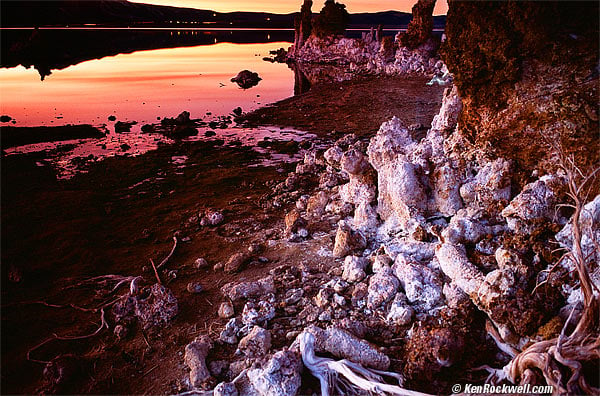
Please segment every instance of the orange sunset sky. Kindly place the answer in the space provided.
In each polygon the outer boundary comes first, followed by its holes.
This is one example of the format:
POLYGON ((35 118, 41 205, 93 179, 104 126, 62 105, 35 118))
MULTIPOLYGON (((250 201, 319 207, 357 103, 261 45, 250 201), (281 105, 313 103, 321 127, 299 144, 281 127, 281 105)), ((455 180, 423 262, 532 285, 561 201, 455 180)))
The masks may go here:
MULTIPOLYGON (((214 1, 206 0, 132 0, 130 1, 141 3, 154 4, 215 10, 219 12, 242 11, 256 11, 278 13, 289 13, 298 11, 303 0, 263 0, 259 1, 225 0, 214 1)), ((346 5, 350 13, 383 11, 394 10, 410 12, 416 0, 343 0, 341 2, 346 5)), ((440 15, 447 13, 447 4, 446 0, 438 0, 434 11, 434 15, 440 15)), ((319 12, 325 0, 313 0, 313 12, 319 12)))

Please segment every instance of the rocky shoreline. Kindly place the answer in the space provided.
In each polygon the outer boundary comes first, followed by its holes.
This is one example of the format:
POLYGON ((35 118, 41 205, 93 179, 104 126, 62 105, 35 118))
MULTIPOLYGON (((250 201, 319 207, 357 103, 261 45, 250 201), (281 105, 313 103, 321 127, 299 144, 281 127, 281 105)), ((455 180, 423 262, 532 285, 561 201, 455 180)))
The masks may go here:
MULTIPOLYGON (((240 159, 238 150, 180 146, 192 158, 210 157, 212 162, 199 162, 180 180, 186 192, 154 209, 153 199, 180 188, 177 183, 129 201, 120 196, 103 201, 105 210, 122 213, 134 207, 153 208, 154 219, 138 212, 137 222, 153 222, 133 245, 121 246, 131 263, 104 265, 98 276, 72 286, 106 292, 92 313, 100 317, 99 338, 99 348, 80 346, 79 354, 32 344, 40 338, 28 333, 31 344, 10 351, 10 357, 43 353, 54 358, 33 360, 45 366, 42 386, 34 388, 47 393, 94 391, 229 395, 366 394, 368 390, 394 394, 417 392, 449 395, 457 384, 509 384, 550 385, 559 394, 593 394, 598 386, 598 329, 600 206, 597 147, 598 111, 588 103, 598 100, 597 21, 568 34, 561 29, 575 29, 569 18, 582 16, 560 2, 549 11, 538 3, 505 3, 494 12, 513 15, 513 25, 476 37, 462 38, 483 44, 466 59, 456 54, 465 50, 457 25, 470 23, 470 31, 478 32, 484 22, 477 4, 450 1, 448 36, 442 47, 443 63, 416 26, 396 39, 394 57, 379 57, 387 42, 368 37, 352 41, 307 34, 300 17, 295 49, 289 52, 300 63, 334 63, 349 75, 410 73, 428 76, 413 79, 423 87, 434 72, 445 88, 439 107, 429 102, 430 123, 410 120, 411 111, 381 123, 374 135, 364 118, 359 128, 341 122, 339 138, 321 129, 331 124, 316 116, 324 112, 309 104, 324 97, 308 93, 246 116, 247 123, 281 123, 283 116, 306 106, 306 116, 288 119, 292 126, 309 126, 331 140, 325 147, 303 146, 303 159, 293 166, 236 173, 256 153, 240 159), (546 40, 551 38, 556 54, 572 51, 576 39, 578 55, 563 63, 545 57, 546 40), (141 276, 106 275, 107 271, 141 269, 141 276), (524 27, 545 32, 511 41, 524 27), (223 175, 215 166, 226 156, 233 162, 223 175), (165 259, 148 262, 149 242, 160 247, 152 256, 165 259), (208 201, 197 202, 209 185, 216 190, 208 201), (547 26, 560 13, 564 27, 547 26), (95 375, 88 381, 75 368, 95 375), (130 384, 130 378, 140 376, 139 384, 130 384)), ((18 297, 43 298, 18 289, 17 273, 10 291, 18 297)), ((132 229, 115 228, 112 244, 132 229)), ((13 324, 30 320, 12 311, 13 324)), ((352 87, 352 82, 336 82, 325 87, 352 87)), ((434 8, 428 0, 418 2, 419 9, 434 8)), ((414 24, 424 25, 429 17, 421 15, 414 24)), ((307 0, 302 12, 309 13, 312 2, 307 0)), ((31 358, 18 367, 31 368, 31 358)), ((120 168, 114 158, 107 165, 120 168)), ((103 172, 90 175, 100 180, 103 172)))

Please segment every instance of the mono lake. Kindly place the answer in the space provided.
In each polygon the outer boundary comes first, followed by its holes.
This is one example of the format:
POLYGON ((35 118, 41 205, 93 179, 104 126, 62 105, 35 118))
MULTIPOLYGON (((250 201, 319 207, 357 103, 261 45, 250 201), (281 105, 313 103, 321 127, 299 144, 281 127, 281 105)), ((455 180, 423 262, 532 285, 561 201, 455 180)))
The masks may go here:
POLYGON ((227 114, 239 106, 246 111, 293 95, 294 73, 284 64, 270 63, 262 60, 271 50, 291 45, 285 41, 272 41, 294 36, 292 31, 222 31, 214 32, 198 30, 167 31, 163 30, 141 31, 115 30, 90 31, 65 29, 61 31, 53 30, 3 31, 3 50, 13 51, 11 55, 3 53, 3 67, 0 71, 0 112, 13 118, 16 126, 83 124, 99 125, 107 123, 110 115, 121 121, 136 121, 140 124, 154 122, 160 117, 175 117, 184 110, 189 111, 193 119, 204 117, 206 113, 227 114), (256 86, 245 91, 229 80, 244 68, 258 73, 263 80, 256 86), (5 45, 6 35, 15 37, 12 43, 5 45), (239 43, 245 40, 257 41, 253 43, 239 43), (155 46, 173 47, 143 49, 155 46), (124 53, 111 54, 116 51, 124 53))

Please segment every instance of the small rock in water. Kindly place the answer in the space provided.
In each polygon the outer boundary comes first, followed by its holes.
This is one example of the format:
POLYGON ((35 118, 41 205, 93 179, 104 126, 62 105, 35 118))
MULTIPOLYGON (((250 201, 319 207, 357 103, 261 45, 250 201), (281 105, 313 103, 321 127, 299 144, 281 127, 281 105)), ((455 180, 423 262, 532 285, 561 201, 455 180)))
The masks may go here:
POLYGON ((211 137, 216 135, 216 132, 211 130, 209 130, 204 133, 205 137, 211 137))
POLYGON ((108 115, 108 120, 110 121, 114 121, 116 120, 116 116, 112 115, 110 115, 109 117, 108 115))
POLYGON ((248 70, 243 70, 238 73, 238 75, 231 79, 231 82, 236 82, 240 88, 247 89, 256 86, 262 80, 256 72, 252 72, 248 70))
POLYGON ((242 108, 240 107, 235 107, 237 108, 233 109, 233 113, 237 116, 240 116, 242 113, 242 108))

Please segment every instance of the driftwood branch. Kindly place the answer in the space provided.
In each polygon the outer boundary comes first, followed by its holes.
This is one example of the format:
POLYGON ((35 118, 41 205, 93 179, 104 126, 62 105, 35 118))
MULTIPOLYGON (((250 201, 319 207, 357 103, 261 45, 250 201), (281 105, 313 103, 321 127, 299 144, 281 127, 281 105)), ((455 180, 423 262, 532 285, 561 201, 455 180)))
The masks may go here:
POLYGON ((343 394, 348 395, 365 393, 383 395, 406 396, 426 396, 426 394, 405 389, 400 386, 388 384, 382 381, 384 376, 396 378, 402 383, 402 376, 396 373, 364 368, 364 367, 348 360, 342 360, 336 361, 332 359, 316 356, 314 349, 315 337, 310 333, 305 331, 299 336, 300 342, 300 350, 305 367, 309 369, 313 376, 319 379, 321 387, 321 396, 328 396, 334 394, 343 394))
POLYGON ((174 242, 172 248, 170 252, 159 264, 156 268, 158 270, 162 268, 167 263, 174 253, 178 243, 177 237, 175 236, 173 236, 173 240, 174 242))

